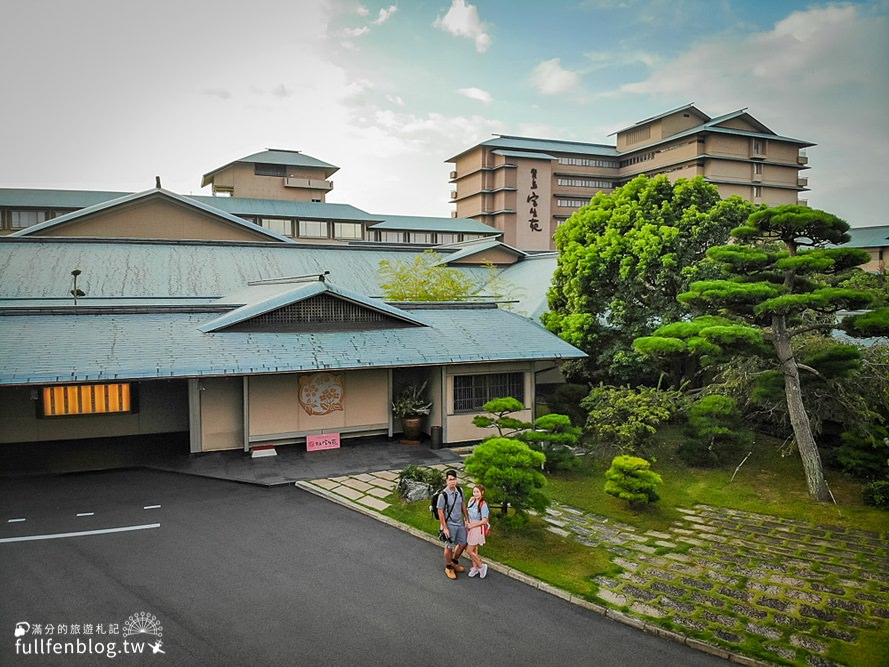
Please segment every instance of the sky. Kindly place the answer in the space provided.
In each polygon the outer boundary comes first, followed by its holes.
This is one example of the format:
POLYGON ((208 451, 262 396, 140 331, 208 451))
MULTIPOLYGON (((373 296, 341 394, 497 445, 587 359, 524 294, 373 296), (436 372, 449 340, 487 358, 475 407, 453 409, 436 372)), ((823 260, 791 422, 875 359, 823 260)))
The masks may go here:
POLYGON ((834 3, 791 0, 366 0, 151 0, 13 0, 5 5, 0 53, 0 187, 138 191, 152 189, 159 175, 164 188, 183 194, 211 194, 199 186, 204 173, 268 148, 297 150, 340 167, 326 201, 351 204, 370 213, 450 216, 448 159, 497 133, 614 145, 614 131, 691 102, 711 118, 743 108, 775 133, 816 143, 808 151, 809 205, 835 213, 855 228, 889 223, 889 0, 834 3))

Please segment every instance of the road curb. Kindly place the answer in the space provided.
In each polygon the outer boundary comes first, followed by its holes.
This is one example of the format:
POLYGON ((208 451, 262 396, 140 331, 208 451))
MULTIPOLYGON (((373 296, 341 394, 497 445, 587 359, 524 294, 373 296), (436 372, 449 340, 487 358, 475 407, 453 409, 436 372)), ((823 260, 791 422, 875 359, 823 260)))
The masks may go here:
MULTIPOLYGON (((615 621, 642 631, 686 646, 692 649, 724 659, 730 662, 751 667, 772 667, 772 663, 763 662, 661 627, 613 609, 587 601, 525 573, 487 558, 489 568, 524 584, 615 621)), ((440 543, 436 537, 380 513, 370 508, 358 504, 306 481, 296 481, 293 486, 338 504, 438 546, 440 543)))

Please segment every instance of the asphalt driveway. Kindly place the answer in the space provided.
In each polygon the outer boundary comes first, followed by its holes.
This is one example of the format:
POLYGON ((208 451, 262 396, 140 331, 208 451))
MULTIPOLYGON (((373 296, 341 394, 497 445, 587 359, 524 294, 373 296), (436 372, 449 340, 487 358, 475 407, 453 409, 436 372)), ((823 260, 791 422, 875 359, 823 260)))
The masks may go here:
POLYGON ((448 580, 442 572, 438 547, 291 486, 268 488, 144 470, 127 470, 4 480, 0 493, 0 587, 0 665, 102 664, 121 664, 208 665, 354 665, 442 665, 467 662, 485 665, 715 665, 724 661, 616 623, 493 572, 485 579, 448 580))

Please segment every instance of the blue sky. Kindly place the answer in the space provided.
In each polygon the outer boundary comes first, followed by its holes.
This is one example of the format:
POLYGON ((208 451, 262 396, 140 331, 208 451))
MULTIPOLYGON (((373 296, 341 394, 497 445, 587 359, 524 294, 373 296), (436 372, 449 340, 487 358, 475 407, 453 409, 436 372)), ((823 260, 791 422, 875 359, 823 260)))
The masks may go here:
POLYGON ((0 186, 140 191, 153 187, 155 174, 173 191, 199 194, 202 174, 267 147, 296 149, 339 166, 328 201, 349 203, 374 213, 450 215, 447 159, 496 133, 612 144, 612 133, 637 121, 692 102, 711 117, 744 108, 776 133, 815 142, 809 153, 809 204, 843 216, 853 227, 889 224, 889 0, 840 3, 738 0, 418 0, 407 1, 299 0, 212 1, 32 0, 5 8, 0 79, 5 101, 0 132, 0 186))

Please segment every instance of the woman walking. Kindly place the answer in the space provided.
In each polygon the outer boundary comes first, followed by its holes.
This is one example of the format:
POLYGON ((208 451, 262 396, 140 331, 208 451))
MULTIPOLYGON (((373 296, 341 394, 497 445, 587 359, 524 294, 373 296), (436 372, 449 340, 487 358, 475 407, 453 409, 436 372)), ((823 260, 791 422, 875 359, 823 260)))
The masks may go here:
POLYGON ((489 510, 488 505, 484 498, 485 490, 484 486, 480 484, 473 485, 472 496, 467 506, 468 520, 466 524, 467 532, 467 545, 465 551, 472 563, 468 576, 473 577, 477 575, 481 578, 485 578, 488 570, 488 565, 482 562, 478 552, 479 546, 485 545, 485 537, 489 529, 489 510))

